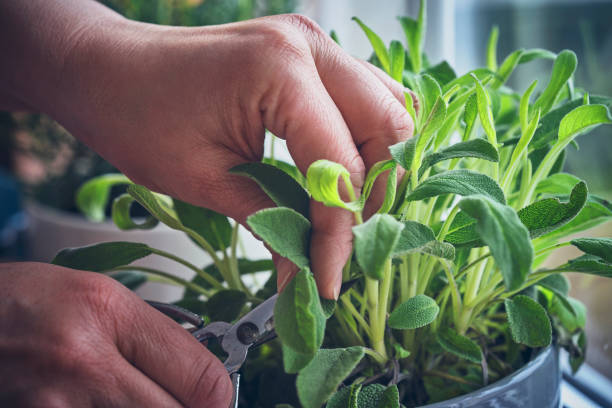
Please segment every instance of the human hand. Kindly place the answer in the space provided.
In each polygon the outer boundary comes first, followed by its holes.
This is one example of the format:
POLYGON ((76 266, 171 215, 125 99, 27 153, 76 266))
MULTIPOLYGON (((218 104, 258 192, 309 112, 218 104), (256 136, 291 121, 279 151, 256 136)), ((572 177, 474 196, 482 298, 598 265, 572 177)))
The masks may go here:
POLYGON ((0 385, 0 406, 23 407, 156 407, 228 407, 232 394, 232 386, 226 371, 220 361, 180 326, 148 305, 127 289, 110 278, 100 274, 78 271, 41 263, 0 263, 0 385))
MULTIPOLYGON (((365 171, 376 162, 390 158, 387 147, 412 135, 413 124, 404 106, 404 88, 377 69, 348 55, 310 20, 300 15, 273 16, 228 25, 188 28, 156 26, 128 21, 112 13, 104 17, 98 11, 78 16, 81 29, 64 44, 56 91, 41 96, 39 105, 133 180, 152 189, 228 215, 244 224, 247 216, 261 209, 275 206, 253 181, 228 173, 228 169, 242 163, 262 160, 265 127, 285 140, 298 168, 304 173, 314 160, 326 159, 341 163, 350 171, 353 184, 358 190, 362 185, 365 171)), ((312 236, 310 252, 312 267, 321 294, 329 299, 337 297, 341 283, 341 270, 351 252, 351 213, 311 201, 312 236)), ((365 211, 366 216, 380 205, 386 178, 381 176, 374 188, 371 201, 365 211)), ((277 260, 280 289, 290 280, 292 273, 288 260, 277 260)))

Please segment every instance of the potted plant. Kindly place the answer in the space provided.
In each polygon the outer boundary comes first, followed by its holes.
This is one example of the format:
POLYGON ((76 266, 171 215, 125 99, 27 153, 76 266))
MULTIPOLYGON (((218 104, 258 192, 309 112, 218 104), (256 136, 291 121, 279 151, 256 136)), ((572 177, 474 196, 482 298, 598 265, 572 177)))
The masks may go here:
MULTIPOLYGON (((249 162, 230 171, 254 179, 278 206, 250 215, 248 225, 268 246, 301 269, 279 296, 275 310, 275 326, 279 339, 252 351, 244 367, 240 396, 242 406, 350 407, 449 406, 520 406, 557 407, 559 402, 558 348, 568 349, 571 367, 576 371, 585 357, 585 307, 569 296, 565 271, 612 277, 612 238, 563 240, 571 235, 612 219, 612 204, 589 193, 585 182, 562 171, 564 150, 596 125, 612 123, 609 97, 592 95, 573 85, 572 76, 577 64, 575 53, 565 50, 557 54, 539 49, 514 51, 497 66, 495 33, 489 40, 487 66, 458 77, 446 62, 430 66, 422 52, 425 10, 423 1, 418 19, 400 18, 409 50, 396 40, 387 48, 374 32, 357 19, 374 48, 373 62, 413 90, 420 104, 417 110, 408 92, 406 107, 415 122, 415 137, 389 147, 391 159, 372 165, 359 196, 350 182, 348 172, 342 165, 322 159, 311 164, 305 177, 293 166, 249 162), (309 264, 309 199, 354 213, 353 252, 342 272, 347 289, 336 301, 319 298, 309 264), (537 93, 535 80, 522 94, 504 85, 517 65, 544 58, 551 61, 550 81, 537 93), (376 179, 388 173, 385 198, 377 213, 365 220, 362 211, 376 179), (585 254, 551 269, 541 266, 554 250, 572 244, 585 254)), ((113 220, 122 229, 149 228, 158 221, 185 233, 212 256, 213 264, 204 267, 147 245, 115 241, 61 251, 53 260, 55 264, 107 273, 134 282, 152 276, 184 285, 187 289, 180 303, 210 319, 232 321, 275 292, 275 272, 259 288, 244 283, 243 277, 273 269, 269 260, 250 261, 237 257, 237 226, 218 214, 154 193, 130 182, 125 193, 113 202, 113 220), (132 261, 155 254, 189 266, 196 275, 190 281, 177 279, 167 272, 129 266, 132 261), (136 201, 151 214, 146 222, 132 221, 128 209, 136 201)), ((86 211, 94 211, 105 188, 90 189, 86 211)))

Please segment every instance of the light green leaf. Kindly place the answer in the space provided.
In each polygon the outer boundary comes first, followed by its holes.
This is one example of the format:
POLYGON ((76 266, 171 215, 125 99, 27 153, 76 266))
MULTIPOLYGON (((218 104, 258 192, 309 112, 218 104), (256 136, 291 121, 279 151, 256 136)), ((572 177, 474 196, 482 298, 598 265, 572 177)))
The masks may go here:
POLYGON ((298 375, 296 383, 299 400, 304 408, 320 408, 329 398, 334 392, 338 386, 352 371, 364 356, 364 350, 360 347, 347 347, 349 348, 329 349, 323 349, 319 350, 314 358, 298 375))
POLYGON ((558 55, 548 50, 537 48, 528 49, 523 52, 519 60, 519 64, 526 63, 536 59, 545 59, 554 60, 556 57, 558 55))
POLYGON ((445 194, 454 194, 462 196, 468 196, 477 194, 481 194, 489 197, 503 204, 505 200, 504 194, 499 185, 491 178, 483 174, 469 170, 452 170, 437 174, 424 180, 408 195, 407 200, 412 201, 421 200, 432 197, 445 194))
POLYGON ((155 218, 151 216, 146 217, 144 221, 140 222, 135 221, 131 218, 130 209, 135 200, 130 194, 122 194, 113 201, 111 217, 114 223, 119 229, 124 230, 141 229, 145 230, 154 228, 158 225, 159 221, 155 218))
POLYGON ((490 143, 496 146, 497 142, 496 133, 491 106, 490 98, 487 92, 484 88, 482 84, 475 75, 471 75, 476 85, 476 92, 477 106, 480 120, 484 130, 490 143))
POLYGON ((455 254, 454 247, 449 244, 437 241, 433 232, 428 226, 414 221, 404 221, 404 227, 401 232, 400 236, 393 252, 393 257, 398 257, 408 253, 417 252, 424 253, 446 259, 453 260, 455 254))
POLYGON ((106 217, 105 212, 109 199, 111 188, 117 185, 132 183, 127 177, 122 174, 114 173, 116 174, 106 174, 93 178, 84 183, 78 190, 76 196, 76 204, 80 211, 90 220, 96 222, 100 222, 104 221, 106 217))
POLYGON ((322 159, 316 161, 310 165, 307 171, 307 182, 308 188, 314 200, 321 202, 327 206, 344 208, 354 212, 359 211, 363 208, 363 204, 354 197, 354 192, 350 177, 349 171, 340 164, 327 160, 322 159), (352 196, 350 202, 343 201, 338 190, 338 182, 340 177, 343 180, 347 189, 352 196))
POLYGON ((435 320, 439 312, 439 307, 433 299, 425 295, 417 295, 400 304, 390 315, 388 320, 388 324, 391 328, 398 329, 414 329, 426 326, 435 320))
MULTIPOLYGON (((537 85, 538 81, 534 80, 524 93, 520 99, 519 114, 521 130, 523 135, 528 132, 529 124, 529 103, 531 95, 537 85)), ((532 139, 534 134, 532 133, 532 139)))
MULTIPOLYGON (((380 175, 386 171, 390 171, 389 178, 393 175, 396 180, 396 163, 392 160, 384 160, 376 163, 371 167, 366 176, 362 189, 362 193, 360 199, 361 203, 364 203, 369 197, 373 187, 376 180, 380 175)), ((385 197, 386 201, 388 199, 385 197)))
POLYGON ((549 112, 557 98, 561 90, 566 84, 576 69, 577 61, 576 55, 571 50, 563 50, 556 56, 549 82, 546 88, 534 103, 534 110, 540 109, 543 115, 549 112))
POLYGON ((458 204, 460 208, 477 221, 476 230, 483 242, 488 245, 497 265, 500 269, 507 290, 515 290, 523 284, 529 272, 534 255, 528 231, 519 218, 516 212, 510 207, 499 203, 483 195, 469 197, 465 197, 458 204))
POLYGON ((389 53, 390 63, 390 76, 394 79, 400 83, 402 83, 402 80, 405 63, 405 51, 403 46, 400 41, 393 40, 390 45, 389 53))
POLYGON ((527 296, 522 295, 518 295, 510 299, 505 300, 506 311, 512 337, 514 341, 532 347, 544 347, 550 345, 552 338, 552 329, 550 321, 546 312, 540 304, 527 296))
POLYGON ((396 359, 401 359, 409 357, 411 355, 410 351, 409 351, 405 349, 398 343, 394 343, 394 345, 395 355, 396 359))
POLYGON ((556 195, 562 194, 565 195, 569 195, 572 190, 581 180, 577 177, 568 173, 556 173, 549 176, 545 179, 539 182, 535 190, 536 194, 542 194, 544 193, 556 195))
POLYGON ((282 343, 283 363, 285 372, 289 374, 293 374, 297 373, 310 363, 314 357, 315 353, 306 354, 300 353, 282 343))
MULTIPOLYGON (((420 109, 418 117, 422 119, 418 122, 423 122, 429 118, 433 119, 437 117, 430 115, 433 110, 435 105, 439 99, 445 103, 442 97, 442 90, 438 82, 434 78, 427 74, 415 76, 416 91, 419 95, 420 109)), ((424 127, 422 124, 419 128, 422 133, 424 127)), ((438 111, 440 111, 442 107, 437 107, 438 111)))
POLYGON ((384 214, 376 214, 363 224, 353 227, 354 241, 354 249, 358 264, 363 270, 366 275, 373 279, 381 280, 383 276, 384 265, 393 251, 399 239, 401 231, 404 225, 391 216, 384 214))
POLYGON ((439 162, 450 159, 466 157, 473 157, 495 162, 499 162, 499 155, 497 149, 492 145, 483 139, 475 139, 464 142, 461 142, 450 146, 434 153, 431 153, 425 157, 419 170, 419 177, 421 177, 425 170, 439 162))
POLYGON ((522 55, 524 51, 523 48, 515 51, 508 55, 499 68, 496 75, 491 84, 491 89, 497 89, 501 87, 508 79, 518 64, 522 55))
POLYGON ((57 265, 79 270, 99 272, 111 270, 117 267, 127 265, 134 261, 150 255, 152 252, 151 248, 144 244, 140 243, 116 241, 118 242, 107 242, 76 248, 67 248, 60 251, 53 259, 51 263, 57 265))
POLYGON ((165 224, 172 229, 183 230, 184 227, 174 212, 172 208, 156 194, 150 191, 146 187, 136 184, 130 184, 127 189, 127 193, 130 195, 140 204, 153 216, 161 222, 165 224))
POLYGON ((492 71, 497 71, 498 67, 497 66, 497 46, 499 34, 499 29, 496 25, 492 27, 487 44, 487 50, 486 54, 487 68, 492 71))
POLYGON ((335 311, 337 302, 335 300, 323 298, 320 298, 320 301, 323 313, 325 315, 326 319, 328 319, 332 316, 335 311))
POLYGON ((612 117, 607 107, 603 105, 583 105, 574 109, 563 117, 559 125, 558 141, 563 142, 567 142, 582 133, 600 124, 608 124, 612 123, 612 117))
POLYGON ((420 127, 420 134, 417 140, 417 148, 422 151, 428 146, 434 134, 444 123, 446 116, 447 106, 445 101, 441 95, 435 101, 426 119, 420 127))
POLYGON ((587 188, 585 182, 580 182, 573 188, 568 203, 563 203, 557 198, 548 198, 535 202, 519 211, 518 215, 522 223, 528 228, 531 238, 535 238, 544 235, 561 227, 571 221, 581 210, 584 206, 586 202, 588 194, 587 188))
POLYGON ((381 38, 367 26, 357 17, 351 18, 359 25, 366 35, 372 46, 376 55, 382 66, 384 70, 388 73, 390 73, 391 66, 388 51, 381 38))
POLYGON ((394 161, 399 165, 406 170, 410 170, 414 158, 415 150, 416 138, 411 138, 403 142, 400 142, 394 145, 389 146, 389 150, 394 161))
POLYGON ((426 31, 426 4, 425 0, 421 0, 419 14, 417 20, 406 17, 400 17, 399 20, 405 35, 409 50, 409 54, 413 71, 418 74, 422 67, 422 57, 425 33, 426 31))
POLYGON ((274 310, 275 329, 282 343, 300 354, 311 355, 317 352, 321 345, 323 340, 326 319, 323 313, 320 303, 315 281, 309 270, 302 269, 291 281, 279 295, 274 310))
POLYGON ((253 232, 259 236, 275 251, 282 256, 287 258, 301 268, 307 267, 309 263, 308 255, 309 251, 311 225, 309 221, 297 212, 291 209, 282 207, 261 210, 247 218, 247 223, 251 228, 253 232))
POLYGON ((573 298, 569 297, 565 299, 565 302, 561 301, 561 297, 555 295, 552 300, 552 304, 550 310, 552 314, 558 317, 563 327, 564 327, 571 333, 585 327, 586 322, 586 307, 579 301, 573 298))
POLYGON ((607 262, 612 264, 612 238, 579 238, 571 241, 570 240, 571 244, 575 246, 587 254, 595 256, 600 258, 607 262))
POLYGON ((449 327, 441 327, 438 332, 437 337, 438 342, 442 347, 445 350, 461 358, 466 359, 477 364, 481 363, 483 358, 481 350, 477 343, 465 336, 461 335, 449 327))
POLYGON ((542 148, 548 145, 557 139, 559 132, 559 125, 564 116, 577 107, 582 105, 582 98, 576 98, 575 100, 569 101, 550 111, 541 117, 540 124, 536 130, 529 146, 529 151, 534 151, 542 148))
POLYGON ((478 114, 477 97, 475 93, 470 95, 465 104, 464 116, 464 120, 466 125, 464 135, 464 140, 468 140, 471 136, 478 114))
MULTIPOLYGON (((232 227, 226 216, 205 208, 196 206, 173 198, 174 209, 179 220, 186 227, 194 231, 208 242, 214 250, 223 250, 231 245, 232 227)), ((193 241, 198 245, 200 245, 197 241, 193 241)))
POLYGON ((272 165, 259 162, 241 164, 230 169, 230 173, 238 174, 250 178, 255 181, 274 202, 280 207, 288 207, 298 212, 308 219, 309 211, 310 198, 307 193, 295 179, 280 169, 272 165))

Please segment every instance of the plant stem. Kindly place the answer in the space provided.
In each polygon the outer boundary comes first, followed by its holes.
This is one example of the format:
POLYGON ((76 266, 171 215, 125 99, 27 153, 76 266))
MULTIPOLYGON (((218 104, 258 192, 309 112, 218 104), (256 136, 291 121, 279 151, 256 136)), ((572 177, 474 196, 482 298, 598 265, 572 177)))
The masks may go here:
POLYGON ((185 266, 193 271, 205 280, 210 284, 216 289, 224 289, 221 283, 211 275, 206 272, 202 269, 191 263, 177 256, 159 249, 151 248, 152 253, 170 259, 185 266))
POLYGON ((357 321, 368 337, 371 337, 370 329, 368 324, 360 313, 356 309, 346 294, 342 296, 341 295, 340 300, 342 304, 346 309, 353 317, 357 321))
POLYGON ((139 271, 144 273, 153 275, 158 276, 202 294, 208 298, 211 296, 210 292, 198 285, 186 280, 166 272, 152 268, 132 265, 127 265, 125 266, 120 266, 104 272, 105 273, 111 273, 119 271, 139 271))

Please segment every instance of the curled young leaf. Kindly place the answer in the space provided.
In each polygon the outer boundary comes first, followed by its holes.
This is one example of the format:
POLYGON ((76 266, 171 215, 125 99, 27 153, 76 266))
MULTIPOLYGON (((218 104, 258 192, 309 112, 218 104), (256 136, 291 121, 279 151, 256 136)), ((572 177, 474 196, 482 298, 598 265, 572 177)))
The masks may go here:
POLYGON ((552 338, 552 329, 550 321, 544 308, 538 303, 529 297, 522 295, 518 295, 510 299, 505 300, 506 311, 512 337, 514 341, 532 347, 544 347, 550 345, 552 338))
POLYGON ((360 211, 363 207, 363 203, 356 199, 351 181, 349 171, 340 164, 327 160, 322 159, 316 161, 310 165, 307 171, 307 182, 308 188, 314 200, 321 202, 326 206, 343 208, 353 212, 360 211), (348 202, 343 201, 338 190, 338 184, 339 178, 342 178, 349 193, 352 201, 348 202))
POLYGON ((105 211, 109 200, 111 188, 117 185, 132 183, 127 177, 122 174, 116 173, 114 174, 105 174, 89 180, 82 185, 77 192, 76 197, 76 204, 80 211, 90 220, 96 222, 102 222, 106 219, 105 211))
POLYGON ((144 221, 140 222, 133 220, 130 213, 131 207, 135 200, 130 194, 122 194, 113 201, 111 217, 115 225, 121 230, 144 229, 151 229, 158 225, 159 221, 155 218, 151 216, 146 217, 144 221))
POLYGON ((435 300, 425 295, 417 295, 400 304, 390 315, 388 320, 388 324, 391 328, 398 329, 416 329, 427 325, 434 321, 438 314, 439 308, 435 300))
POLYGON ((166 202, 161 199, 160 195, 152 192, 142 185, 132 184, 127 187, 127 193, 130 195, 150 213, 154 217, 172 229, 183 230, 184 227, 172 209, 166 202))
POLYGON ((568 173, 556 173, 539 182, 535 190, 536 194, 541 194, 545 193, 555 195, 569 195, 573 189, 581 180, 577 177, 568 173))

